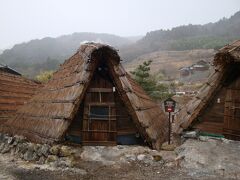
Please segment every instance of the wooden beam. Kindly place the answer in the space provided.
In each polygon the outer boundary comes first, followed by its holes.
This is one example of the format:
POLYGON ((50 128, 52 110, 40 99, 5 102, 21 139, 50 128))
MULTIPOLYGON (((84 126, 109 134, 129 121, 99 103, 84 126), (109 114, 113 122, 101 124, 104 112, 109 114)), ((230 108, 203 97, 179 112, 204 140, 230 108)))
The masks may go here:
POLYGON ((113 89, 111 88, 91 88, 87 91, 90 92, 113 92, 113 89))

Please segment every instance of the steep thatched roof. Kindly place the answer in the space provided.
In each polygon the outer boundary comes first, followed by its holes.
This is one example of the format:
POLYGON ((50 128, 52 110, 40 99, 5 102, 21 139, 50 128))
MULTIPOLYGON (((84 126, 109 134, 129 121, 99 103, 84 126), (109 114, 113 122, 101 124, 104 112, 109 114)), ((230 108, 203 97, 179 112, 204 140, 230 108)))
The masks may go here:
POLYGON ((5 69, 3 70, 0 69, 0 124, 4 123, 6 120, 13 116, 13 115, 17 110, 20 107, 28 101, 36 92, 41 85, 38 83, 31 80, 25 78, 21 76, 6 72, 5 69))
POLYGON ((197 119, 197 118, 203 111, 216 93, 224 84, 225 83, 223 83, 228 76, 231 72, 231 68, 233 63, 239 63, 240 61, 240 40, 238 40, 229 45, 227 45, 220 49, 218 53, 217 52, 215 56, 213 62, 215 66, 215 72, 213 72, 209 78, 208 82, 204 84, 195 97, 184 106, 182 108, 177 116, 176 122, 175 123, 175 127, 173 128, 173 132, 177 134, 181 133, 182 131, 190 126, 193 121, 197 119))
POLYGON ((75 115, 84 96, 91 79, 100 59, 104 58, 110 70, 110 74, 112 77, 120 95, 141 134, 153 148, 159 148, 164 140, 167 133, 167 122, 164 113, 160 108, 143 90, 126 72, 120 63, 120 58, 116 51, 111 46, 93 43, 88 43, 81 46, 77 53, 67 60, 53 76, 53 78, 42 88, 41 92, 36 95, 24 106, 18 110, 16 117, 7 121, 1 130, 12 134, 21 134, 33 141, 50 143, 54 142, 61 141, 72 120, 75 115))
POLYGON ((225 65, 229 64, 233 62, 240 62, 240 40, 238 40, 229 45, 227 45, 220 49, 218 53, 215 55, 214 60, 214 65, 225 65))

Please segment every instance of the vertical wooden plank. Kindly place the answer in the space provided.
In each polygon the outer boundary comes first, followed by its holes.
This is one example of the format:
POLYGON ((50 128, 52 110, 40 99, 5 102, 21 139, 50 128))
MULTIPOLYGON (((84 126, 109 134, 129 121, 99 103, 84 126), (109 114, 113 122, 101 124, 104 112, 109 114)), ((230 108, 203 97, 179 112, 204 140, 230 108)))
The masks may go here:
POLYGON ((228 89, 227 90, 225 105, 224 120, 224 133, 226 137, 231 139, 240 140, 240 96, 240 79, 238 76, 238 79, 230 85, 228 89))
POLYGON ((108 106, 108 130, 110 131, 111 130, 110 125, 110 120, 111 112, 111 108, 112 107, 108 106))

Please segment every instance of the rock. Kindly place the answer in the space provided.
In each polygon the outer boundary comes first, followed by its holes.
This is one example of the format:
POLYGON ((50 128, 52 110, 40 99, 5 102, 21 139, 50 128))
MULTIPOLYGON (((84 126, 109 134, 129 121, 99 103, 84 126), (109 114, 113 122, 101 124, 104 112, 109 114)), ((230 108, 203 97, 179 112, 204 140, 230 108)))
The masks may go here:
POLYGON ((185 151, 186 148, 182 146, 180 146, 176 148, 175 149, 174 151, 177 155, 185 151))
POLYGON ((158 161, 162 160, 162 157, 159 155, 153 155, 153 157, 154 161, 158 161))
POLYGON ((41 165, 45 163, 46 158, 43 156, 42 155, 36 163, 41 165))
POLYGON ((145 164, 149 164, 153 162, 153 157, 149 154, 144 155, 146 154, 141 154, 137 156, 137 160, 144 162, 145 164))
POLYGON ((145 157, 145 155, 143 154, 141 154, 137 156, 137 160, 142 161, 145 157))
POLYGON ((185 156, 181 155, 183 156, 179 156, 175 158, 175 165, 178 167, 180 167, 181 161, 184 160, 185 156))
POLYGON ((11 137, 7 134, 4 134, 4 142, 7 143, 8 143, 8 139, 11 137))
POLYGON ((27 141, 25 137, 24 136, 20 136, 16 135, 14 136, 15 142, 19 143, 23 143, 27 141))
POLYGON ((70 147, 66 146, 62 146, 60 149, 59 154, 59 156, 64 157, 71 156, 73 152, 72 151, 70 147))
POLYGON ((183 135, 184 138, 193 138, 197 139, 199 136, 199 131, 188 131, 190 132, 185 132, 183 135))
POLYGON ((4 134, 0 133, 0 142, 4 142, 4 134))
POLYGON ((55 145, 51 147, 49 151, 52 155, 58 155, 60 151, 60 146, 59 145, 55 145))
POLYGON ((204 136, 199 136, 199 140, 205 142, 207 142, 209 138, 210 137, 204 136))
POLYGON ((15 147, 16 145, 17 147, 18 142, 16 141, 14 141, 12 145, 15 147))
POLYGON ((1 152, 2 154, 10 152, 10 148, 11 149, 9 145, 7 144, 5 144, 5 145, 1 152))
POLYGON ((185 143, 181 145, 182 149, 178 155, 178 160, 180 157, 184 157, 184 160, 180 161, 180 167, 188 170, 192 173, 191 175, 197 176, 205 174, 210 174, 214 175, 218 174, 222 177, 224 172, 224 175, 223 179, 239 179, 238 175, 240 174, 240 158, 239 154, 240 142, 236 141, 225 143, 222 142, 211 138, 206 141, 199 141, 192 139, 188 139, 185 143))
POLYGON ((9 146, 11 149, 15 147, 13 144, 9 144, 9 146))
POLYGON ((228 144, 231 142, 232 142, 232 140, 223 138, 221 138, 222 142, 228 144))
POLYGON ((4 149, 5 143, 1 143, 0 146, 0 152, 4 149))
POLYGON ((27 143, 19 143, 16 147, 16 149, 15 154, 19 154, 20 153, 24 154, 28 149, 28 147, 27 143))
POLYGON ((41 147, 41 145, 39 144, 35 144, 33 148, 36 153, 38 152, 41 147))
POLYGON ((176 147, 176 145, 174 144, 168 144, 166 141, 164 144, 163 142, 161 149, 167 151, 173 151, 176 147))
POLYGON ((39 159, 39 157, 35 151, 33 154, 33 161, 38 161, 39 159))
POLYGON ((52 167, 55 168, 59 167, 58 166, 58 161, 54 161, 52 162, 47 163, 52 167))
POLYGON ((118 145, 117 148, 120 149, 124 149, 124 146, 118 145))
POLYGON ((136 160, 136 156, 131 154, 126 154, 124 159, 126 159, 128 161, 135 161, 136 160))
POLYGON ((164 165, 167 167, 174 167, 175 165, 175 163, 173 162, 169 162, 164 165))
POLYGON ((30 151, 38 152, 38 151, 40 147, 40 145, 39 144, 31 143, 27 143, 28 147, 26 148, 30 151))
POLYGON ((85 161, 102 161, 103 159, 101 155, 101 152, 98 152, 100 151, 95 148, 97 147, 89 146, 87 148, 87 146, 83 148, 83 152, 81 154, 81 159, 85 161))
POLYGON ((58 161, 58 157, 54 155, 48 155, 47 160, 46 158, 45 163, 49 163, 53 162, 58 161))
POLYGON ((40 156, 44 155, 46 158, 49 154, 49 152, 50 146, 46 144, 45 144, 40 147, 39 148, 37 152, 37 155, 40 156))
POLYGON ((63 157, 59 159, 58 166, 63 167, 74 167, 76 163, 75 158, 72 156, 68 156, 70 157, 63 157))
POLYGON ((8 144, 12 144, 14 142, 14 138, 13 137, 9 137, 7 141, 8 144))
POLYGON ((34 161, 38 160, 38 156, 37 155, 34 151, 29 150, 26 152, 25 153, 23 157, 24 160, 29 161, 34 161))
POLYGON ((10 156, 13 157, 15 153, 15 149, 13 148, 11 148, 10 152, 10 156))

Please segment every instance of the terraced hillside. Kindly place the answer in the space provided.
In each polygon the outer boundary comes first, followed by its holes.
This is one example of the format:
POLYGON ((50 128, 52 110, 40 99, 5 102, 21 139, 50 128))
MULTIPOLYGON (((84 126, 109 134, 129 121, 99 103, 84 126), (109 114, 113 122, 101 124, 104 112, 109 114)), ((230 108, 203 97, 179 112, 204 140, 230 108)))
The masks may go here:
POLYGON ((197 49, 195 50, 175 51, 158 51, 151 53, 143 55, 129 62, 125 62, 124 65, 127 70, 127 71, 131 71, 138 65, 143 63, 144 61, 151 60, 153 61, 151 65, 151 67, 152 73, 161 72, 168 76, 175 78, 179 77, 178 76, 178 69, 182 67, 191 65, 196 62, 200 60, 204 60, 208 62, 210 62, 214 56, 215 52, 213 49, 197 49))

